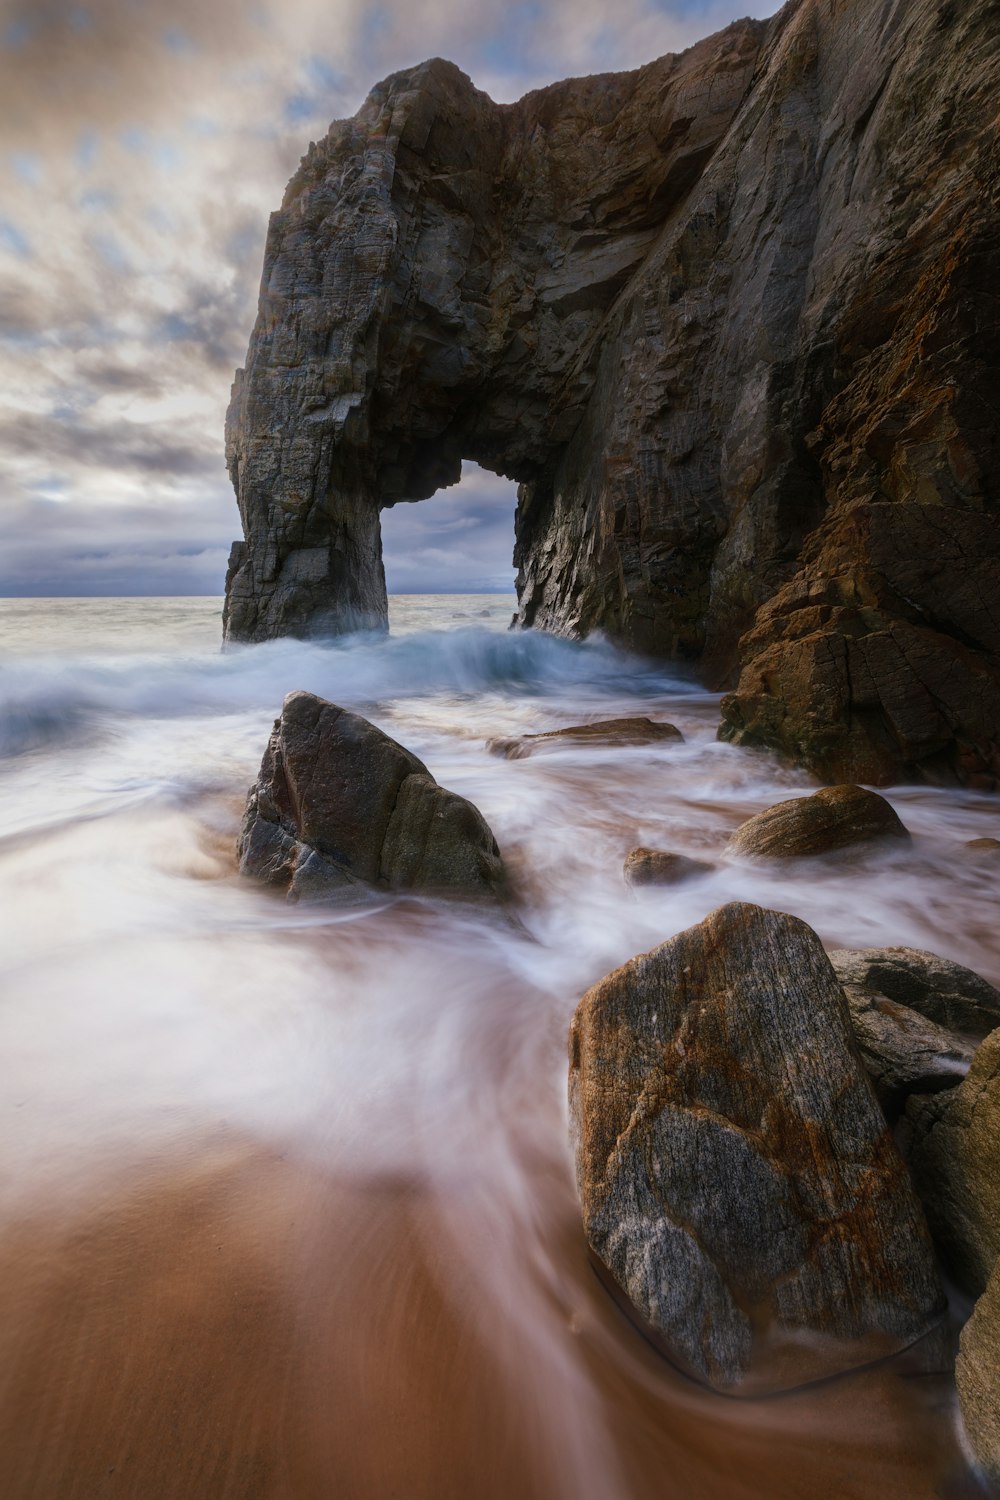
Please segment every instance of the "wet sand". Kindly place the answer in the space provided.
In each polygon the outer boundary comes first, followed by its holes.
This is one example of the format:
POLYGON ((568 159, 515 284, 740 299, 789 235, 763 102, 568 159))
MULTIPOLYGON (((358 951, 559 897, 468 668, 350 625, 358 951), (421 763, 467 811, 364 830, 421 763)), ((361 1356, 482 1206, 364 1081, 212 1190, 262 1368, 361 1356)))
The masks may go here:
POLYGON ((591 1377, 585 1399, 551 1381, 509 1307, 484 1304, 452 1247, 469 1206, 405 1180, 336 1181, 310 1166, 232 1138, 192 1144, 184 1161, 162 1161, 96 1194, 92 1209, 71 1218, 41 1211, 8 1232, 0 1251, 0 1492, 10 1500, 139 1500, 327 1500, 333 1496, 412 1500, 549 1500, 553 1496, 655 1497, 920 1500, 974 1493, 952 1434, 950 1381, 889 1364, 780 1399, 741 1403, 704 1393, 670 1368, 626 1321, 590 1272, 568 1185, 542 1173, 534 1187, 552 1211, 550 1251, 565 1274, 553 1290, 563 1338, 591 1377))

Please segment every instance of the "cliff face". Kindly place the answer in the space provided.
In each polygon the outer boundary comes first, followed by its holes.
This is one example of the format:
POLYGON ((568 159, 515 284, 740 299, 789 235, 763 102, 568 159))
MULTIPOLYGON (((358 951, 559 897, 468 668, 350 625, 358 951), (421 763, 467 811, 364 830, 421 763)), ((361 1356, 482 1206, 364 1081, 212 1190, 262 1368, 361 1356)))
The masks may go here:
POLYGON ((520 481, 516 549, 520 622, 572 634, 601 626, 638 650, 702 658, 715 682, 739 682, 723 708, 725 735, 778 746, 835 779, 884 781, 916 772, 992 785, 1000 773, 1000 492, 995 415, 1000 394, 997 306, 999 0, 793 0, 770 23, 741 22, 685 53, 631 73, 566 82, 498 107, 440 60, 391 78, 305 158, 270 229, 258 320, 229 413, 228 450, 247 542, 235 545, 227 589, 226 633, 244 640, 385 622, 377 512, 455 481, 465 457, 520 481))

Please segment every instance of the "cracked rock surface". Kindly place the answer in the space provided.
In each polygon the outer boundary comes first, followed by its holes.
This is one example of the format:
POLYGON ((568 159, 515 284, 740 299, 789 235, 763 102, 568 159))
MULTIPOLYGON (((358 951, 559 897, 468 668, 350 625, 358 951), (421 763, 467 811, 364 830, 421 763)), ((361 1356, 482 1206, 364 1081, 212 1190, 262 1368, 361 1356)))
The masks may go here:
POLYGON ((227 451, 245 535, 232 552, 224 629, 233 640, 385 627, 379 510, 456 482, 463 457, 519 481, 516 539, 520 623, 574 635, 600 628, 644 653, 700 658, 717 686, 736 686, 723 708, 726 737, 775 746, 828 779, 880 784, 915 775, 992 787, 999 780, 1000 326, 995 307, 1000 195, 1000 149, 994 123, 1000 49, 997 0, 791 0, 771 21, 741 21, 683 53, 630 72, 569 80, 497 106, 452 65, 436 59, 388 78, 304 157, 269 228, 258 318, 228 412, 227 451))
POLYGON ((978 1041, 1000 1024, 1000 992, 977 974, 952 961, 919 950, 900 948, 830 951, 829 959, 848 999, 855 1035, 881 1104, 890 1118, 896 1117, 910 1095, 942 1092, 960 1086, 972 1061, 978 1041))
POLYGON ((588 1244, 640 1316, 681 1366, 718 1389, 738 1393, 790 1387, 901 1348, 926 1333, 941 1310, 942 1296, 924 1217, 854 1042, 846 999, 816 935, 799 919, 750 905, 732 904, 605 978, 580 1001, 570 1033, 570 1101, 580 1198, 588 1244))
POLYGON ((494 836, 475 805, 439 785, 420 760, 365 719, 307 692, 296 692, 287 696, 266 749, 257 783, 250 789, 239 842, 240 872, 286 890, 291 900, 323 898, 360 899, 373 890, 410 891, 482 900, 501 899, 506 887, 504 867, 494 836))
POLYGON ((964 1082, 955 1091, 930 1097, 914 1097, 908 1102, 904 1122, 909 1136, 907 1154, 913 1178, 926 1209, 929 1224, 948 1267, 964 1290, 977 1296, 983 1292, 1000 1252, 1000 1171, 996 1168, 1000 1138, 1000 1029, 996 1029, 980 1044, 964 1082))

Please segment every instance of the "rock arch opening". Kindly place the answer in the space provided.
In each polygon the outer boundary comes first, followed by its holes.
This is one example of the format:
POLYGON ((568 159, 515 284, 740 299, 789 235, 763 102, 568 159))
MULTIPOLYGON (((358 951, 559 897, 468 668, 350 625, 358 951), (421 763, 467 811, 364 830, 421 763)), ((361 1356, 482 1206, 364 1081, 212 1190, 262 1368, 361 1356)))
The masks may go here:
POLYGON ((464 462, 460 483, 437 490, 431 497, 418 503, 400 502, 381 510, 382 557, 388 595, 485 594, 515 598, 515 576, 513 560, 516 485, 470 462, 464 462))

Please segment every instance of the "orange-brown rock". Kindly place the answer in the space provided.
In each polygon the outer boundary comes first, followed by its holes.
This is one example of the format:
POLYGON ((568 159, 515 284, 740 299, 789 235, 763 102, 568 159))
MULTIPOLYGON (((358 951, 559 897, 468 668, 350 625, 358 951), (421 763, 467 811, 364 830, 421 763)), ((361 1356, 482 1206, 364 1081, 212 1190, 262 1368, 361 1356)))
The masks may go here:
POLYGON ((911 501, 907 503, 856 503, 823 526, 807 544, 802 571, 759 611, 754 627, 741 643, 745 664, 736 693, 724 700, 724 737, 744 743, 776 745, 822 775, 883 784, 914 775, 993 789, 1000 774, 1000 523, 991 516, 941 503, 911 501))
POLYGON ((948 1267, 961 1286, 973 1296, 982 1293, 1000 1254, 1000 1172, 997 1167, 1000 1144, 1000 1029, 992 1031, 979 1046, 965 1080, 958 1089, 942 1095, 910 1098, 905 1115, 907 1154, 915 1184, 924 1203, 931 1228, 948 1267))
POLYGON ((735 856, 780 858, 812 856, 889 839, 905 841, 910 835, 886 799, 864 788, 852 785, 823 788, 809 796, 791 799, 775 805, 751 818, 732 834, 725 851, 735 856))
POLYGON ((737 1393, 786 1387, 886 1353, 921 1337, 939 1314, 942 1299, 926 1224, 854 1043, 846 1000, 816 934, 794 917, 736 903, 616 971, 588 992, 577 1009, 570 1033, 570 1103, 580 1197, 588 1243, 648 1328, 681 1366, 719 1389, 737 1393))
POLYGON ((624 863, 623 874, 626 883, 634 887, 657 885, 675 885, 711 872, 713 868, 711 863, 675 852, 659 850, 645 847, 638 847, 629 852, 624 863))
POLYGON ((962 1331, 955 1373, 965 1431, 977 1459, 993 1483, 1000 1486, 1000 1262, 995 1267, 986 1289, 976 1304, 971 1318, 962 1331))
POLYGON ((684 736, 672 723, 652 721, 647 716, 606 720, 507 739, 494 739, 487 742, 487 748, 493 753, 508 759, 523 759, 539 750, 561 748, 576 744, 594 747, 641 746, 662 742, 681 742, 684 736))

